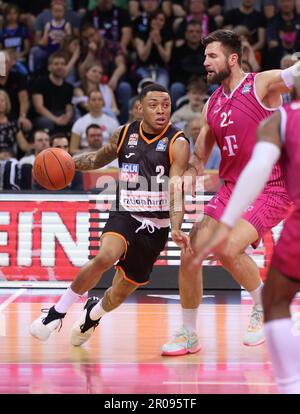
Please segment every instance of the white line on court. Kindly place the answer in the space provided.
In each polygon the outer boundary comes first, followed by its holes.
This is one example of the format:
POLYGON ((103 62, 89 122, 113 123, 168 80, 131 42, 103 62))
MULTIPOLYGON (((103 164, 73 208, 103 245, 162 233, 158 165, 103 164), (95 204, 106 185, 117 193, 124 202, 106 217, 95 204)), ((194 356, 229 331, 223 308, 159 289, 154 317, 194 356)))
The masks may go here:
POLYGON ((5 316, 2 312, 4 309, 16 299, 20 296, 25 293, 27 289, 23 288, 24 289, 19 289, 12 295, 7 298, 4 302, 0 304, 0 337, 6 336, 6 320, 5 316))
POLYGON ((4 310, 7 306, 20 296, 26 292, 28 290, 25 288, 21 288, 23 289, 18 289, 17 292, 16 292, 7 299, 2 303, 0 305, 0 312, 4 310))

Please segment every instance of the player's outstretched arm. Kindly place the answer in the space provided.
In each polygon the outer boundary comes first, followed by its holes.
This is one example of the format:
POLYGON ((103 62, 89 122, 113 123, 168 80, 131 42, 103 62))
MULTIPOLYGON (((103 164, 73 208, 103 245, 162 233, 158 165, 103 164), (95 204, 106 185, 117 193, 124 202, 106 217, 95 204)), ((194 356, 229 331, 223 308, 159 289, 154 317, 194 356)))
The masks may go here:
POLYGON ((189 144, 185 138, 178 137, 172 147, 172 160, 173 160, 170 171, 169 189, 170 207, 170 211, 171 233, 173 241, 180 247, 187 248, 189 245, 189 237, 185 233, 181 231, 181 227, 183 220, 185 208, 184 205, 184 195, 182 189, 182 181, 183 175, 187 168, 190 152, 189 144))
POLYGON ((108 164, 114 160, 118 157, 117 151, 117 147, 120 133, 123 127, 119 127, 114 133, 111 138, 109 143, 104 146, 95 152, 85 153, 73 156, 75 162, 75 166, 76 170, 82 171, 86 171, 93 170, 103 167, 108 164))
POLYGON ((205 257, 212 252, 218 254, 229 237, 231 230, 242 216, 244 212, 249 206, 259 195, 263 189, 269 178, 273 167, 280 157, 281 151, 281 140, 280 135, 281 115, 281 111, 276 111, 273 115, 262 122, 257 131, 257 141, 251 158, 239 177, 231 197, 223 214, 216 230, 212 236, 196 253, 196 258, 194 261, 194 266, 200 265, 205 257))
POLYGON ((262 72, 257 74, 255 79, 256 91, 259 99, 265 104, 270 107, 274 107, 279 105, 280 103, 277 98, 280 98, 280 94, 290 92, 295 84, 295 78, 299 78, 300 68, 300 61, 296 61, 296 57, 295 59, 296 63, 292 66, 286 69, 282 70, 275 70, 277 69, 262 72))

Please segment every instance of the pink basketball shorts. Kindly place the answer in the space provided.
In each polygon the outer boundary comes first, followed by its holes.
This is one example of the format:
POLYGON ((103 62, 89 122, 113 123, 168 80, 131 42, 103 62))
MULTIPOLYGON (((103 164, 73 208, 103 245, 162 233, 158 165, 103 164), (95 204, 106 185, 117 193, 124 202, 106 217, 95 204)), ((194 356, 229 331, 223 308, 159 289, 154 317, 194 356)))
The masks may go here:
MULTIPOLYGON (((285 190, 279 187, 266 187, 254 203, 248 207, 242 218, 244 219, 254 226, 258 233, 259 237, 256 242, 251 245, 255 248, 259 246, 260 241, 264 234, 287 217, 291 204, 285 190)), ((212 198, 208 204, 204 207, 204 213, 218 221, 222 215, 232 193, 235 184, 228 183, 224 183, 217 193, 212 198)))

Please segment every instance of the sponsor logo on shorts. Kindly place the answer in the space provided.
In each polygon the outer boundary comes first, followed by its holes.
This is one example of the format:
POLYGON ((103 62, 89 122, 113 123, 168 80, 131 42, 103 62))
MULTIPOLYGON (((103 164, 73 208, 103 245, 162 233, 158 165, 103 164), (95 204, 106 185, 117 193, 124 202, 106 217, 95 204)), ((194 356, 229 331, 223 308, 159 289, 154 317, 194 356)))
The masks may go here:
POLYGON ((139 180, 139 164, 122 163, 122 165, 120 173, 120 180, 127 182, 132 182, 137 183, 139 180))
POLYGON ((136 133, 134 133, 129 136, 128 145, 129 147, 133 147, 137 146, 138 142, 139 135, 136 133))
POLYGON ((168 137, 165 137, 161 139, 158 143, 156 147, 156 151, 165 152, 167 148, 168 141, 168 137))

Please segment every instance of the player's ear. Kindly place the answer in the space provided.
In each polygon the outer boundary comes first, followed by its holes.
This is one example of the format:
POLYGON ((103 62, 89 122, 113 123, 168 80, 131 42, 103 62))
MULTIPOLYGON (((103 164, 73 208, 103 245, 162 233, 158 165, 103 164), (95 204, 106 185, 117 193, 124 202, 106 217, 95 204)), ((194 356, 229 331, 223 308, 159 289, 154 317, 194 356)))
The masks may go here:
POLYGON ((143 106, 140 102, 138 105, 138 112, 142 114, 140 115, 143 115, 143 106))
POLYGON ((237 53, 232 53, 229 57, 229 64, 233 66, 238 62, 238 58, 239 58, 237 53))

